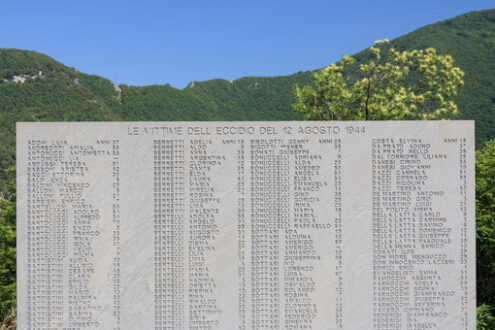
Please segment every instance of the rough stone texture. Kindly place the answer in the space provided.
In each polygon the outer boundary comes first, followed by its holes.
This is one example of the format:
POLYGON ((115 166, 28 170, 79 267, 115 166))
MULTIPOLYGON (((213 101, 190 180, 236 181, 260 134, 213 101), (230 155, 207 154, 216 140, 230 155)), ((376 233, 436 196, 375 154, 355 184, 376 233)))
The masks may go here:
POLYGON ((474 123, 470 121, 399 122, 221 122, 17 123, 18 243, 18 329, 58 328, 71 329, 338 329, 475 329, 474 123))

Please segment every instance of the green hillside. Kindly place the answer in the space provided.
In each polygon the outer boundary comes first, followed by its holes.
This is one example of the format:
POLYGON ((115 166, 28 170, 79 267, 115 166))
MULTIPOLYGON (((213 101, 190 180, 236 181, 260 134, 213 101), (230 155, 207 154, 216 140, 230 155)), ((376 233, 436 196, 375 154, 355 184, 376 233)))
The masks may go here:
MULTIPOLYGON (((179 90, 167 85, 156 85, 141 87, 131 87, 126 85, 114 86, 109 80, 96 76, 87 75, 36 52, 11 49, 0 49, 0 139, 0 169, 14 163, 15 137, 15 121, 26 121, 150 120, 155 121, 190 120, 291 120, 302 118, 292 110, 291 105, 294 101, 292 91, 294 84, 304 85, 311 81, 311 72, 305 72, 279 77, 246 77, 231 82, 221 79, 192 83, 186 88, 179 90)), ((434 47, 439 53, 453 55, 456 65, 465 71, 465 84, 456 100, 459 106, 459 119, 476 119, 476 135, 478 144, 495 136, 495 9, 466 14, 424 27, 392 41, 392 45, 400 50, 434 47)), ((365 51, 355 55, 358 63, 368 60, 369 54, 365 51)), ((380 39, 388 36, 376 36, 380 39)))
POLYGON ((87 75, 66 66, 42 54, 30 51, 10 49, 0 49, 0 138, 3 142, 0 146, 0 168, 5 168, 15 162, 15 121, 86 121, 99 120, 103 121, 118 120, 136 121, 140 120, 157 121, 190 120, 288 120, 301 118, 290 106, 293 101, 292 90, 294 84, 308 84, 312 75, 308 72, 281 77, 244 78, 230 82, 221 79, 191 83, 189 87, 182 90, 173 88, 168 85, 156 85, 141 87, 130 87, 126 85, 115 86, 109 80, 96 76, 87 75))

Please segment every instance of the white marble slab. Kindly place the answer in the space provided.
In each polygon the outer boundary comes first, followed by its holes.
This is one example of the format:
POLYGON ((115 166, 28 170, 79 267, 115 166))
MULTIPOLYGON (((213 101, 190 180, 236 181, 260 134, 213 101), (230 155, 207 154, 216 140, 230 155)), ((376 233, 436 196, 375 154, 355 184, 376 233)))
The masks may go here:
POLYGON ((475 329, 474 123, 470 121, 392 121, 384 122, 171 122, 17 123, 18 248, 18 329, 459 329, 475 329))

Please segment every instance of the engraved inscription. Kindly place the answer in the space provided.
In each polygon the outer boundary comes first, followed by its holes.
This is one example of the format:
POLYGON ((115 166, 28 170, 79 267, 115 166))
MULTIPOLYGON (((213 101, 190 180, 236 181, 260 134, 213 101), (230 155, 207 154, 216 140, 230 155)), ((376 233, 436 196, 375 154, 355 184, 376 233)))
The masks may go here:
POLYGON ((475 329, 474 143, 473 121, 410 121, 406 122, 247 122, 19 123, 17 127, 18 247, 18 323, 20 329, 264 329, 475 329))

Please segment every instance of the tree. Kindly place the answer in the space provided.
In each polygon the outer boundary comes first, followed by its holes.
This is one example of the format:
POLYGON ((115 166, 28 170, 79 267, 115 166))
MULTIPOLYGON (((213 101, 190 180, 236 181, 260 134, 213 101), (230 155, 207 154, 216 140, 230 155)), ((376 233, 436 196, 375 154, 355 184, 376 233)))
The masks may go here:
POLYGON ((449 55, 440 55, 433 49, 406 51, 400 52, 390 46, 388 40, 376 42, 375 46, 368 48, 373 58, 369 63, 360 64, 357 70, 351 71, 355 62, 354 58, 343 55, 342 60, 315 72, 313 84, 302 88, 295 87, 296 102, 293 106, 295 110, 304 114, 307 120, 344 120, 433 119, 450 114, 457 114, 457 107, 453 100, 457 93, 459 87, 463 85, 463 73, 461 69, 453 66, 453 58, 449 55))
POLYGON ((5 194, 0 197, 0 320, 5 320, 5 318, 11 314, 16 305, 16 196, 15 173, 14 166, 6 170, 6 172, 8 178, 5 182, 5 194))
POLYGON ((477 249, 477 275, 478 303, 486 303, 495 306, 495 141, 487 141, 484 147, 476 152, 476 212, 477 216, 476 223, 477 249))

